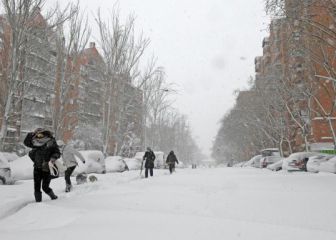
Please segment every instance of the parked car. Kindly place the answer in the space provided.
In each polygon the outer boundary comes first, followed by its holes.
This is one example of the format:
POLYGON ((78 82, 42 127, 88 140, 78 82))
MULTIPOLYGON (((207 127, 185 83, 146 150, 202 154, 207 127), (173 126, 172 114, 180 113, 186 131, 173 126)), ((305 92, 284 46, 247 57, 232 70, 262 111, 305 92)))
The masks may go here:
POLYGON ((246 167, 259 167, 260 165, 260 160, 262 157, 262 155, 257 155, 253 157, 249 160, 242 166, 246 167))
POLYGON ((268 169, 274 171, 278 171, 282 169, 282 167, 283 159, 281 159, 276 162, 268 165, 267 168, 268 169))
POLYGON ((280 152, 278 148, 269 148, 261 150, 262 159, 261 157, 260 162, 260 168, 265 168, 270 164, 272 164, 280 160, 281 158, 280 152))
POLYGON ((307 158, 314 156, 321 155, 320 153, 312 152, 299 152, 291 154, 288 158, 283 159, 282 169, 284 170, 291 171, 304 171, 305 169, 305 164, 304 159, 307 158))
MULTIPOLYGON (((181 162, 180 160, 178 165, 177 163, 175 167, 178 168, 185 168, 186 167, 182 161, 181 162)), ((195 163, 195 165, 196 165, 196 164, 195 163)))
POLYGON ((326 162, 332 158, 336 156, 333 155, 319 155, 315 156, 309 157, 306 168, 307 168, 307 171, 316 173, 319 172, 320 165, 325 162, 326 162))
POLYGON ((91 173, 106 173, 105 158, 104 154, 101 151, 97 150, 83 150, 85 151, 80 151, 80 152, 83 156, 85 160, 85 164, 84 164, 80 161, 76 161, 78 162, 78 166, 79 167, 75 168, 74 175, 76 175, 83 172, 88 174, 91 173))
POLYGON ((118 156, 110 156, 105 159, 105 162, 106 172, 123 172, 129 170, 127 165, 123 158, 124 157, 118 156))
POLYGON ((318 168, 319 171, 321 172, 325 172, 336 173, 336 156, 333 156, 333 157, 326 161, 321 163, 318 168))
POLYGON ((232 166, 235 167, 242 167, 245 162, 238 162, 240 163, 236 163, 232 166))
POLYGON ((11 169, 9 163, 9 162, 5 156, 0 151, 0 183, 5 184, 11 184, 13 181, 11 174, 11 169))
POLYGON ((278 148, 265 148, 267 149, 263 149, 260 151, 262 156, 264 157, 269 156, 281 156, 280 152, 278 148))
POLYGON ((25 155, 19 158, 14 161, 10 162, 11 172, 13 178, 17 180, 28 180, 33 179, 33 163, 29 156, 27 155, 25 155))
POLYGON ((126 163, 130 171, 131 170, 140 170, 142 162, 142 159, 136 158, 124 158, 124 160, 126 163))
POLYGON ((267 157, 262 157, 260 160, 260 168, 265 168, 269 165, 277 162, 282 159, 280 156, 265 156, 267 157))

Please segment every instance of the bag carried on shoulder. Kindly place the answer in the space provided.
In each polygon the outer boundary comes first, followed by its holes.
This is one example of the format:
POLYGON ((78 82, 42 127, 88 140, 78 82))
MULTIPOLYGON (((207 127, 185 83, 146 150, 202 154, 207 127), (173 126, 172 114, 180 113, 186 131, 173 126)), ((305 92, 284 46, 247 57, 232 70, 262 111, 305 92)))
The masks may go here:
POLYGON ((62 175, 67 169, 67 168, 64 163, 61 159, 57 159, 54 163, 58 169, 60 175, 62 175))

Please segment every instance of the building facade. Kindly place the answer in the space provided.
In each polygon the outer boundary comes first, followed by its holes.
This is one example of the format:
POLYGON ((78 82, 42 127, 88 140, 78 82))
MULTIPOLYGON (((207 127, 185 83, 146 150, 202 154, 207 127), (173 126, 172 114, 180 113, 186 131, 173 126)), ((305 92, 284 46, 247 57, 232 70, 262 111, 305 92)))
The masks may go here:
MULTIPOLYGON (((2 88, 3 95, 12 94, 12 101, 9 116, 7 130, 3 145, 3 151, 11 151, 22 147, 22 142, 28 132, 38 127, 44 127, 52 130, 52 99, 54 92, 54 87, 56 63, 56 49, 54 40, 54 33, 48 29, 47 23, 39 11, 36 11, 33 17, 31 31, 25 34, 25 45, 20 50, 19 68, 17 76, 17 80, 12 83, 15 87, 2 88)), ((11 29, 6 19, 3 15, 1 18, 1 61, 1 80, 2 84, 6 83, 9 76, 10 57, 9 53, 11 45, 10 34, 11 36, 11 29)), ((1 109, 3 115, 4 109, 1 109)))
POLYGON ((323 1, 311 0, 307 1, 291 0, 285 0, 285 17, 272 20, 270 27, 270 35, 263 42, 263 56, 255 58, 256 78, 256 84, 257 88, 267 89, 269 85, 280 84, 285 99, 291 99, 287 103, 287 111, 286 124, 288 131, 288 138, 292 145, 291 151, 305 151, 307 141, 311 150, 318 150, 319 146, 326 148, 335 148, 336 144, 335 137, 336 124, 335 93, 335 66, 336 35, 333 30, 336 22, 336 16, 334 10, 336 6, 332 1, 323 1))

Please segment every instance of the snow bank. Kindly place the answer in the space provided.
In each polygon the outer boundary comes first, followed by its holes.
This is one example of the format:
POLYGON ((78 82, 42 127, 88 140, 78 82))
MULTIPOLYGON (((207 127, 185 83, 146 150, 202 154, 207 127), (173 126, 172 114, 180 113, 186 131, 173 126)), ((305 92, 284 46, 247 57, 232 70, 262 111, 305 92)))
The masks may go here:
POLYGON ((8 168, 10 167, 9 164, 8 160, 1 151, 0 153, 0 168, 8 168))
POLYGON ((19 158, 19 156, 15 153, 4 152, 0 152, 0 159, 3 158, 7 159, 10 163, 11 162, 19 158))

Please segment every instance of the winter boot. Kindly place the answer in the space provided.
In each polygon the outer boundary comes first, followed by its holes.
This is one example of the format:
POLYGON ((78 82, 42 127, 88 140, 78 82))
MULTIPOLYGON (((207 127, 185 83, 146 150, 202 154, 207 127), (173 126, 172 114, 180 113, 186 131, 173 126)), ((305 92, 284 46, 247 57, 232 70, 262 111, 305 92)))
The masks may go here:
POLYGON ((54 200, 58 198, 54 193, 52 190, 48 193, 46 193, 50 196, 51 200, 54 200))
POLYGON ((35 200, 37 202, 41 202, 42 200, 42 193, 40 192, 34 192, 35 200))
POLYGON ((66 184, 65 192, 70 192, 72 188, 72 185, 70 184, 66 184))

